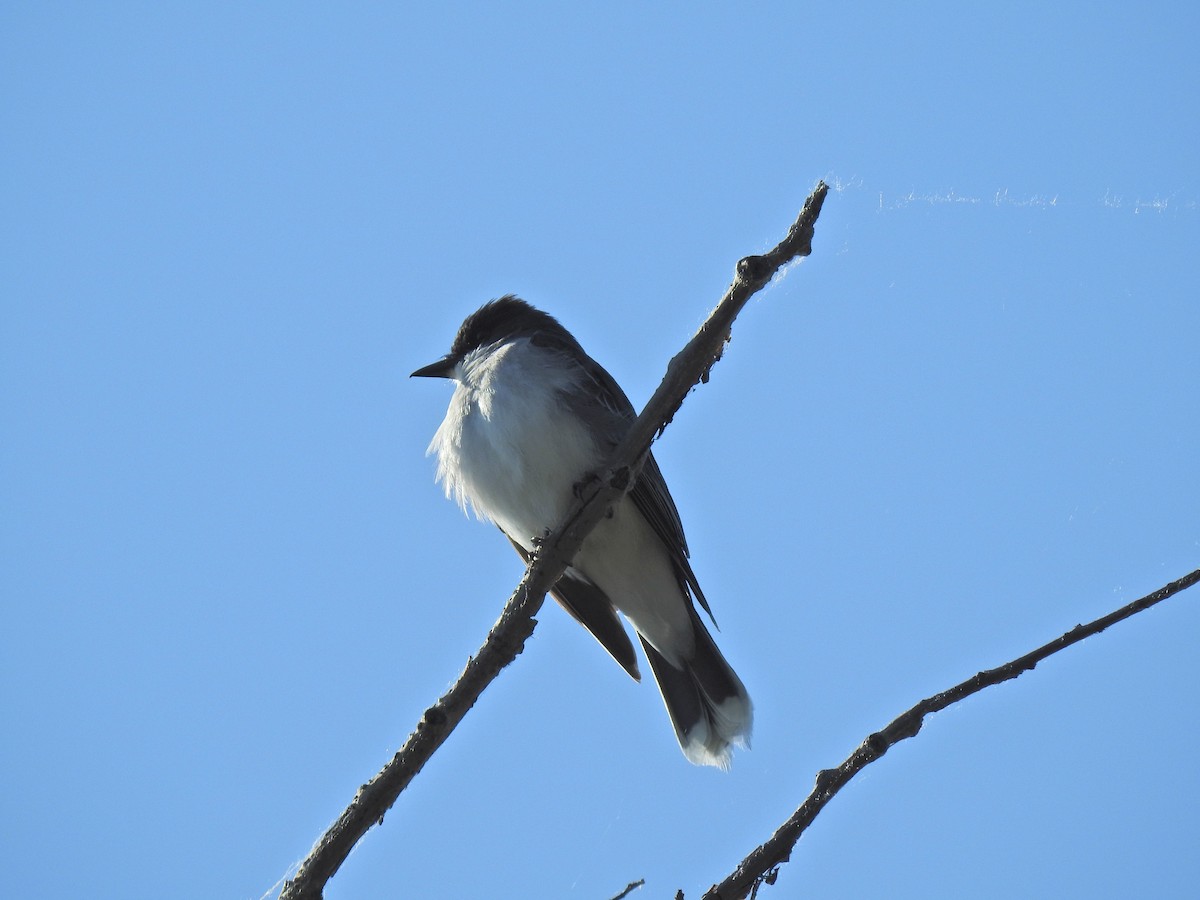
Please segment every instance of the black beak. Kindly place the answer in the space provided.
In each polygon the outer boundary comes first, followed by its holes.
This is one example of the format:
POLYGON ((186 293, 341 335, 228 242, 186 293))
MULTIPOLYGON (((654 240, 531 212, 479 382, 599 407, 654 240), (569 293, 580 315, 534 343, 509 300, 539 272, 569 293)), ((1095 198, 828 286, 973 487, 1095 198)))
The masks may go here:
POLYGON ((411 373, 410 377, 427 377, 450 378, 454 377, 454 370, 459 359, 449 354, 442 359, 436 362, 421 368, 411 373))

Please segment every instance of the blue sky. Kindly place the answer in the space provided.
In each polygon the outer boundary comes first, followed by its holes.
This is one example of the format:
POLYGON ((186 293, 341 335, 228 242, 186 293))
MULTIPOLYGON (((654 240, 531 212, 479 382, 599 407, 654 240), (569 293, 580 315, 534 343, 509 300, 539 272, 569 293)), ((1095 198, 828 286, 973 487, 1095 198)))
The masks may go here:
MULTIPOLYGON (((483 301, 512 290, 559 317, 640 403, 727 285, 736 259, 776 243, 818 177, 833 184, 810 258, 749 304, 710 383, 693 393, 657 447, 728 655, 756 700, 755 746, 723 774, 684 762, 653 687, 633 684, 576 623, 548 604, 532 642, 330 884, 326 897, 608 897, 642 877, 640 897, 697 896, 768 834, 861 739, 916 701, 1146 593, 1199 565, 1200 221, 1198 12, 1186 4, 922 4, 576 5, 60 4, 8 4, 0 15, 0 307, 0 532, 3 866, 12 897, 264 897, 395 749, 483 639, 521 572, 507 541, 442 498, 424 450, 446 407, 448 386, 406 377, 445 352, 460 320, 483 301)), ((767 897, 1190 896, 1200 875, 1195 843, 1199 608, 1187 593, 941 715, 857 780, 820 816, 767 897)))

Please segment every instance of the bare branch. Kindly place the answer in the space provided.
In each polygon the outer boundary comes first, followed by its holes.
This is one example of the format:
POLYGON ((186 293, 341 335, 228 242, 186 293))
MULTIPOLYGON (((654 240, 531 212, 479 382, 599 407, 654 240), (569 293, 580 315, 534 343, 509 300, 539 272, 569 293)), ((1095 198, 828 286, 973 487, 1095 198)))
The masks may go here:
POLYGON ((632 483, 656 434, 661 434, 695 383, 707 380, 709 369, 720 357, 733 322, 745 303, 789 261, 810 254, 813 228, 829 188, 819 181, 784 240, 767 254, 745 258, 738 263, 734 281, 720 303, 694 337, 669 364, 666 376, 611 458, 604 472, 584 489, 561 525, 542 542, 486 641, 448 692, 426 711, 405 744, 372 780, 361 787, 345 811, 322 837, 280 894, 281 900, 322 897, 323 888, 364 834, 382 818, 499 672, 519 655, 535 627, 535 618, 548 592, 574 557, 588 533, 632 483))
POLYGON ((919 702, 880 731, 872 734, 838 767, 818 773, 815 787, 804 802, 770 839, 750 853, 725 880, 704 893, 704 900, 740 900, 755 890, 760 882, 773 883, 778 867, 789 860, 791 852, 804 832, 830 800, 861 770, 884 755, 892 746, 919 733, 926 715, 942 710, 983 689, 1017 677, 1050 656, 1152 606, 1200 582, 1200 573, 1198 569, 1148 595, 1086 625, 1080 625, 1052 641, 999 667, 981 672, 949 689, 919 702))
POLYGON ((643 886, 645 882, 644 879, 639 879, 628 884, 621 892, 614 896, 611 900, 622 900, 634 891, 643 886))

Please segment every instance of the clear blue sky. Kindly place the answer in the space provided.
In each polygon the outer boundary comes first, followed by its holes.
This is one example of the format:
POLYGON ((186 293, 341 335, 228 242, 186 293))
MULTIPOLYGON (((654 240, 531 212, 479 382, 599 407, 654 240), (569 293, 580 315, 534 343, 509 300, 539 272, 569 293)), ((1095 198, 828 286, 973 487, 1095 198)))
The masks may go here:
MULTIPOLYGON (((640 403, 727 285, 736 259, 778 241, 817 177, 834 183, 810 258, 748 306, 711 383, 694 392, 656 449, 683 516, 697 571, 723 630, 718 638, 757 701, 755 743, 727 775, 684 762, 653 687, 635 684, 552 603, 529 646, 330 885, 327 897, 607 897, 643 877, 642 897, 699 896, 806 796, 815 776, 913 702, 1156 588, 1200 564, 1200 115, 1195 4, 504 4, 226 4, 10 2, 0 14, 0 534, 3 868, 10 897, 262 898, 390 756, 480 643, 521 572, 507 541, 442 498, 424 450, 447 405, 449 386, 406 377, 444 352, 465 313, 510 290, 557 315, 640 403)), ((1192 591, 936 718, 834 800, 764 897, 1192 897, 1197 881, 1200 596, 1192 591)))

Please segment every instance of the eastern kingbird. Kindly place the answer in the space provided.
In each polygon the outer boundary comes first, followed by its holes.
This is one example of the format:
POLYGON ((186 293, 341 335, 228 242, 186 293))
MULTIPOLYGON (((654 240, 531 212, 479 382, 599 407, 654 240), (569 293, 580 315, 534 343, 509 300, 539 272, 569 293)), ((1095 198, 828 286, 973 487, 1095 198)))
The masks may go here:
MULTIPOLYGON (((438 456, 437 479, 464 509, 496 524, 526 561, 538 540, 559 524, 572 503, 577 486, 602 467, 637 415, 622 389, 557 320, 510 294, 485 304, 463 322, 446 357, 414 372, 412 376, 450 378, 456 384, 449 408, 427 451, 438 456)), ((732 745, 748 746, 753 708, 743 684, 721 654, 693 605, 693 598, 712 616, 693 571, 679 515, 654 456, 648 455, 637 481, 590 534, 550 594, 639 682, 637 655, 616 611, 629 619, 639 638, 685 756, 693 763, 729 768, 732 745)))

